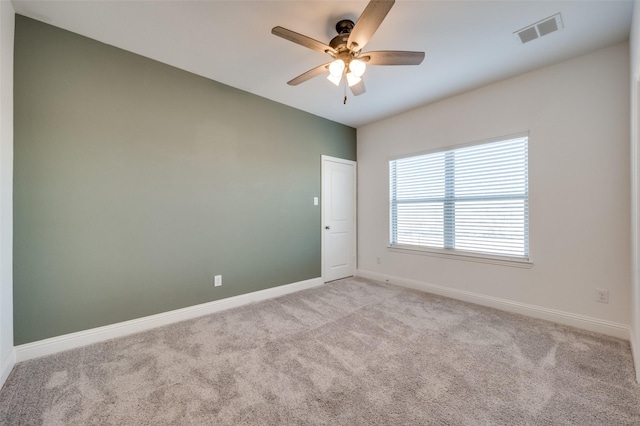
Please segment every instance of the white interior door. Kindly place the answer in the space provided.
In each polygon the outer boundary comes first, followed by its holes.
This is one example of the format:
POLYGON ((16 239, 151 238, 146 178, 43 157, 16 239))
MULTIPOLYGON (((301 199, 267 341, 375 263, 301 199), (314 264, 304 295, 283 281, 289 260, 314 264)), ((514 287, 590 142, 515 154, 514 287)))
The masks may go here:
POLYGON ((322 230, 323 236, 322 240, 323 276, 325 282, 336 280, 354 275, 356 263, 356 162, 326 156, 322 156, 322 230))

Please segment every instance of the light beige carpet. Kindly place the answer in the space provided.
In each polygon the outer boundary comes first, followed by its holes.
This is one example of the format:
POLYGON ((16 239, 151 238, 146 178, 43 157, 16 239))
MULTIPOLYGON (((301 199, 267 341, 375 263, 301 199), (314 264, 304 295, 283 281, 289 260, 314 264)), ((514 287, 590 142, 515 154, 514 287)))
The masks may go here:
POLYGON ((0 394, 0 423, 8 425, 238 425, 582 425, 640 425, 640 390, 634 379, 629 343, 620 340, 474 305, 361 279, 347 279, 306 291, 115 340, 17 364, 0 394))

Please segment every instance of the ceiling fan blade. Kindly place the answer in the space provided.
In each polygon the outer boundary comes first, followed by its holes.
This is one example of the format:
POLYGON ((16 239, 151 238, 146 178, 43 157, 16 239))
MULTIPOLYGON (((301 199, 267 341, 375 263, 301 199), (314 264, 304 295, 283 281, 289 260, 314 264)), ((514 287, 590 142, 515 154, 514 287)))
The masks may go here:
POLYGON ((319 52, 324 53, 335 54, 335 50, 331 47, 321 42, 306 36, 287 29, 279 26, 273 28, 271 32, 275 35, 308 48, 319 52))
POLYGON ((366 89, 363 78, 358 83, 352 86, 350 86, 350 89, 354 96, 358 96, 365 93, 366 89))
POLYGON ((369 65, 417 65, 421 64, 425 56, 425 52, 401 51, 372 51, 361 54, 359 59, 365 62, 369 65))
POLYGON ((329 63, 313 68, 310 70, 287 82, 288 85, 295 86, 304 82, 312 78, 322 74, 328 69, 329 63))
POLYGON ((347 45, 351 50, 359 51, 367 44, 384 19, 395 2, 395 0, 371 0, 356 23, 350 34, 347 45))

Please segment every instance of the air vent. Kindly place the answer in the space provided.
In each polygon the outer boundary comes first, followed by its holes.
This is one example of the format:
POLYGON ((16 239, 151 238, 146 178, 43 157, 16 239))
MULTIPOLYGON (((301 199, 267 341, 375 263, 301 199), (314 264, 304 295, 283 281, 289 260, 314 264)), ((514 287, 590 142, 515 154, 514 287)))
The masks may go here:
POLYGON ((563 28, 563 22, 560 13, 558 13, 517 31, 513 33, 518 37, 518 40, 523 44, 557 31, 563 28))
POLYGON ((520 39, 523 44, 538 38, 539 37, 535 27, 531 27, 529 28, 521 31, 517 33, 520 39))

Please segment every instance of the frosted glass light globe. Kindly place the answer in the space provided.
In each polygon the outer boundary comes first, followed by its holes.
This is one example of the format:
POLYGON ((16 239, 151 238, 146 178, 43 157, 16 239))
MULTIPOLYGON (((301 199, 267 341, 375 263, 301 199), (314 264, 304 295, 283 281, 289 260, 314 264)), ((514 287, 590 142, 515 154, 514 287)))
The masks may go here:
POLYGON ((351 87, 357 84, 361 81, 361 78, 356 76, 353 72, 350 72, 346 74, 348 86, 351 87))
POLYGON ((329 66, 329 71, 332 76, 337 77, 341 77, 345 67, 345 64, 343 60, 338 59, 338 60, 333 61, 329 66))
POLYGON ((366 69, 366 63, 360 60, 356 59, 355 59, 350 62, 349 67, 350 71, 357 77, 362 77, 366 69))

